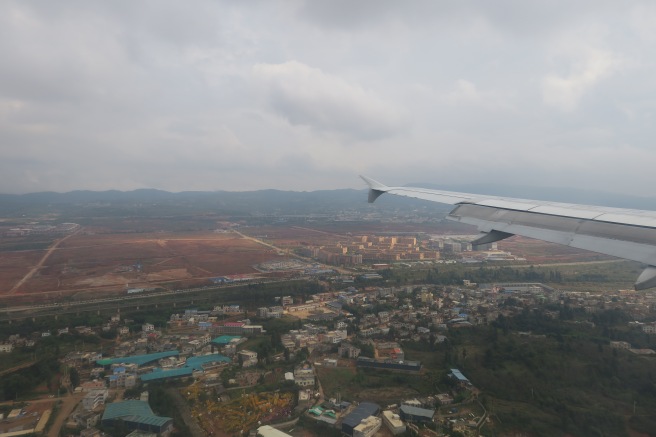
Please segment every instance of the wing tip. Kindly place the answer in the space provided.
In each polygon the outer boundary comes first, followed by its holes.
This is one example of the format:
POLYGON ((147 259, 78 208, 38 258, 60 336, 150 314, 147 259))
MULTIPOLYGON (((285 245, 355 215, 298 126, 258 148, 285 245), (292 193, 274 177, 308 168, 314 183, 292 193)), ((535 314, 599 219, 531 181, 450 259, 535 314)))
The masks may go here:
POLYGON ((369 187, 368 199, 368 203, 372 203, 380 196, 386 192, 390 188, 375 180, 360 174, 360 178, 364 180, 369 187))

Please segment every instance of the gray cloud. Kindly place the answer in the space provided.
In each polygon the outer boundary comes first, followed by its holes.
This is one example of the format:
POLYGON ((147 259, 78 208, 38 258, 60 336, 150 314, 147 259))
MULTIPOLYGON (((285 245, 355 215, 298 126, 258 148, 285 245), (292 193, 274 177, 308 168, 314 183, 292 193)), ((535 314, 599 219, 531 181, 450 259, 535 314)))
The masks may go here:
POLYGON ((597 188, 650 195, 656 178, 650 164, 656 161, 656 99, 654 5, 648 1, 525 2, 468 0, 464 1, 256 2, 191 1, 102 2, 69 0, 57 2, 0 2, 0 188, 6 192, 153 187, 170 190, 320 189, 362 186, 356 174, 365 173, 391 184, 419 181, 448 184, 480 181, 597 188))
POLYGON ((350 83, 338 77, 327 74, 316 68, 312 68, 296 61, 279 64, 259 64, 254 67, 254 73, 257 79, 263 81, 270 102, 277 112, 294 124, 309 126, 320 131, 327 131, 347 134, 364 139, 377 139, 393 135, 403 128, 405 123, 401 110, 396 108, 373 93, 366 91, 359 85, 350 83))

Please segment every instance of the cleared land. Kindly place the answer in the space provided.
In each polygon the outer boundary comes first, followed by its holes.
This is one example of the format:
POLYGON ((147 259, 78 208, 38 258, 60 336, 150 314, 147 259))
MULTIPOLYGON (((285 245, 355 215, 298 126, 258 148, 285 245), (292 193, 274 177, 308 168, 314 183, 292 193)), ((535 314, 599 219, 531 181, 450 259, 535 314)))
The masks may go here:
MULTIPOLYGON (((165 227, 166 220, 130 220, 124 219, 111 226, 99 224, 84 227, 77 233, 62 239, 43 236, 22 238, 0 238, 0 298, 9 299, 9 294, 37 299, 51 300, 84 292, 85 298, 124 292, 126 288, 148 288, 152 287, 181 288, 208 284, 209 278, 231 275, 273 275, 279 277, 285 272, 262 273, 254 267, 262 262, 286 260, 295 248, 307 246, 330 246, 340 242, 350 242, 356 235, 448 234, 455 230, 451 224, 378 223, 374 222, 337 222, 240 226, 238 232, 230 230, 232 223, 222 224, 224 231, 198 230, 199 224, 195 219, 172 221, 165 227)), ((530 239, 515 237, 499 243, 500 248, 527 258, 528 262, 534 264, 607 260, 612 258, 530 239)), ((201 223, 208 228, 217 227, 216 223, 201 223)))
POLYGON ((227 275, 258 273, 252 266, 265 261, 283 259, 277 251, 231 233, 194 232, 181 233, 97 234, 82 233, 72 236, 53 250, 42 266, 31 276, 27 276, 29 271, 37 265, 47 250, 0 253, 0 289, 4 294, 16 286, 16 293, 26 294, 31 293, 68 292, 97 288, 109 291, 166 284, 171 281, 189 281, 227 275), (17 287, 22 278, 26 280, 17 287))

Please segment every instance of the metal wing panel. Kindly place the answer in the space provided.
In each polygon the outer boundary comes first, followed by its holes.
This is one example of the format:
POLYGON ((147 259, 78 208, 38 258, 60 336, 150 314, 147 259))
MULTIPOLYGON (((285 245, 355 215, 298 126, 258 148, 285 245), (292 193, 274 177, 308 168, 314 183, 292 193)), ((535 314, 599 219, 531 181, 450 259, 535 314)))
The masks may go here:
POLYGON ((449 204, 456 204, 466 202, 470 202, 475 198, 470 195, 454 192, 440 191, 424 189, 397 187, 389 187, 384 191, 391 194, 431 201, 449 204))
POLYGON ((363 176, 370 188, 370 201, 385 192, 403 196, 456 205, 447 218, 476 226, 481 232, 494 232, 499 233, 494 238, 499 239, 514 234, 592 251, 644 263, 650 266, 642 274, 635 285, 637 290, 656 286, 656 247, 656 211, 648 211, 539 201, 470 194, 410 187, 388 187, 363 176))

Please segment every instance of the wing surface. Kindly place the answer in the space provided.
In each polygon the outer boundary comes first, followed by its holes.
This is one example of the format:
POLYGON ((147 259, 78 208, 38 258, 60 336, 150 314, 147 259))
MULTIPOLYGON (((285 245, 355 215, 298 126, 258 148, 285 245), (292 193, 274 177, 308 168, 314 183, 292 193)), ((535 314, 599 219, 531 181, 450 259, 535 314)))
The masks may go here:
POLYGON ((476 226, 483 235, 472 243, 476 245, 494 242, 515 235, 519 235, 592 251, 644 263, 648 266, 639 277, 635 285, 636 290, 656 287, 656 221, 656 211, 651 211, 594 206, 492 196, 410 187, 389 187, 365 176, 360 176, 369 186, 369 203, 373 202, 384 193, 455 205, 454 209, 448 214, 447 219, 476 226))

